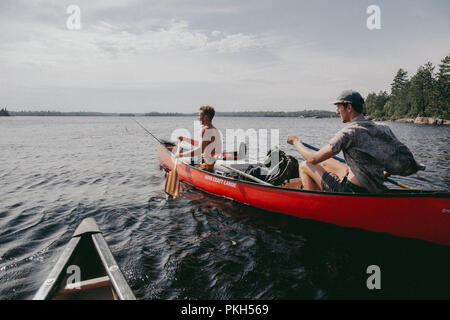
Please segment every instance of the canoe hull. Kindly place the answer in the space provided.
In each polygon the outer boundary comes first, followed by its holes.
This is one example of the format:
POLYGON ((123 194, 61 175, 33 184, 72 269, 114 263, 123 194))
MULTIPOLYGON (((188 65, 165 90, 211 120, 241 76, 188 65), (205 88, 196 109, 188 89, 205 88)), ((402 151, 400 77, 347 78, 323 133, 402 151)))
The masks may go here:
MULTIPOLYGON (((382 232, 401 237, 420 239, 444 245, 450 245, 450 193, 427 193, 401 192, 381 195, 377 194, 363 195, 330 193, 290 189, 272 186, 265 186, 250 182, 241 181, 202 171, 187 164, 179 162, 177 166, 178 174, 181 180, 201 190, 259 208, 270 211, 287 214, 301 218, 311 219, 346 227, 353 227, 375 232, 382 232)), ((159 162, 166 170, 171 170, 175 162, 173 155, 165 146, 160 145, 158 152, 159 162)))
POLYGON ((85 218, 77 229, 54 266, 52 270, 32 300, 135 300, 134 295, 127 283, 116 262, 94 219, 92 218, 85 218))

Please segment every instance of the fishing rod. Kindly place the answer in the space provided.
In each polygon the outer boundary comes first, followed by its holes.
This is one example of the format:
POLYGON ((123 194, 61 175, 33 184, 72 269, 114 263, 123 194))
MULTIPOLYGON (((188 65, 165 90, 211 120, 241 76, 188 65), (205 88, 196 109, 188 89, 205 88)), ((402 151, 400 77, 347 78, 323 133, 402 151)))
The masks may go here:
POLYGON ((150 135, 155 139, 161 144, 164 145, 164 143, 162 142, 155 136, 142 125, 136 120, 135 119, 130 117, 130 119, 134 120, 137 124, 141 127, 150 135))
MULTIPOLYGON (((239 151, 227 152, 222 153, 224 161, 227 157, 234 157, 235 159, 238 158, 238 155, 243 154, 245 154, 247 151, 247 147, 245 143, 241 143, 240 148, 239 146, 239 151)), ((176 145, 172 142, 168 142, 168 141, 163 142, 160 140, 149 131, 135 119, 130 117, 130 119, 134 120, 136 123, 161 144, 164 145, 170 144, 174 146, 176 145)))

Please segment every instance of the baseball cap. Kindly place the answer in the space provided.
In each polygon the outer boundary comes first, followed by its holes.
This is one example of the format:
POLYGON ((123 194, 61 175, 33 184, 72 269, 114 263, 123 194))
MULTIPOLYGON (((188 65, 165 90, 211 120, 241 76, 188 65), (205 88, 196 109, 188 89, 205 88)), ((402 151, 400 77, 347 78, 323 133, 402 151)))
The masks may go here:
POLYGON ((337 97, 336 101, 333 102, 333 104, 344 103, 350 103, 354 106, 361 106, 364 104, 364 100, 361 95, 357 92, 353 90, 345 90, 337 97))

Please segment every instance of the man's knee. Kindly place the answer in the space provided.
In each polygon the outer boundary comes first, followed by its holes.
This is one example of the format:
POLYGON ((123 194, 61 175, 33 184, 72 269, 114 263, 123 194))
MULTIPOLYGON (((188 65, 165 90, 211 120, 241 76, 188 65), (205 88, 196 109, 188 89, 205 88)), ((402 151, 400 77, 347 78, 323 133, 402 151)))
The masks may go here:
POLYGON ((321 178, 321 177, 326 170, 320 165, 318 163, 317 165, 309 163, 305 161, 304 161, 300 163, 299 167, 301 172, 317 179, 321 178))
POLYGON ((299 172, 300 174, 305 171, 305 170, 307 166, 307 165, 306 161, 303 161, 299 163, 299 172))
POLYGON ((308 162, 304 160, 304 161, 301 162, 299 166, 300 167, 303 169, 307 168, 311 165, 307 163, 308 162))
POLYGON ((301 171, 308 172, 312 172, 315 166, 311 164, 306 161, 302 161, 299 166, 299 168, 301 171))

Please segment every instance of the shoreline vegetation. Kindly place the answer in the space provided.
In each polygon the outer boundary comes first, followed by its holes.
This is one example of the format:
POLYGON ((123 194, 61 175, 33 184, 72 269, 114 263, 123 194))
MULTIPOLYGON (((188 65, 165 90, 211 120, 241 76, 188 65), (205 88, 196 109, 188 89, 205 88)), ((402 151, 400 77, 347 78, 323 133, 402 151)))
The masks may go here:
MULTIPOLYGON (((130 117, 159 117, 195 117, 198 113, 162 113, 158 112, 142 113, 112 113, 90 112, 70 112, 48 111, 8 111, 5 109, 0 109, 0 116, 46 116, 50 117, 65 116, 86 116, 111 117, 115 116, 130 117)), ((308 118, 322 119, 325 118, 337 118, 339 117, 335 112, 319 110, 304 110, 306 111, 290 112, 277 112, 273 111, 269 112, 265 111, 257 112, 217 112, 215 116, 228 117, 285 117, 308 118)), ((395 118, 375 117, 371 115, 365 115, 370 119, 377 121, 387 121, 434 125, 450 125, 450 120, 440 118, 430 117, 402 118, 397 119, 395 118)))
MULTIPOLYGON (((122 116, 126 117, 143 116, 180 117, 187 117, 197 116, 198 112, 192 113, 163 113, 159 112, 139 113, 112 113, 90 112, 70 112, 48 111, 9 111, 10 115, 15 116, 122 116)), ((269 111, 259 111, 237 112, 216 112, 216 116, 227 117, 287 117, 310 118, 337 118, 338 116, 335 112, 320 110, 306 110, 302 111, 289 112, 269 111)))
POLYGON ((431 124, 435 125, 450 124, 450 54, 442 59, 437 72, 435 72, 435 68, 430 61, 418 68, 416 73, 411 77, 408 76, 408 72, 401 68, 397 72, 391 84, 391 92, 389 95, 385 90, 378 93, 369 93, 365 100, 364 114, 369 118, 376 120, 387 121, 410 122, 421 124, 431 124))
POLYGON ((7 108, 3 108, 1 109, 0 110, 0 116, 10 116, 10 113, 5 109, 7 108))

